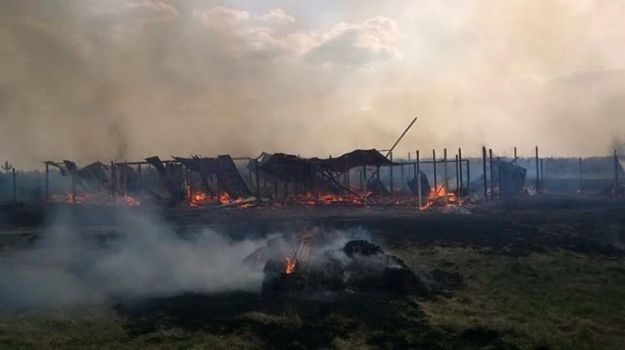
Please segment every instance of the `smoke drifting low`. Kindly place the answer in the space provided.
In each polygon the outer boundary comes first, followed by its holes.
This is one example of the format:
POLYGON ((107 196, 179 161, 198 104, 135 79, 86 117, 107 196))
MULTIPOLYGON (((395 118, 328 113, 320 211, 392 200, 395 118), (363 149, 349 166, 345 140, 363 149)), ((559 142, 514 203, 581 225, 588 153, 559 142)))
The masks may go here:
POLYGON ((253 240, 233 241, 212 230, 204 229, 196 233, 190 238, 181 238, 166 224, 149 214, 126 213, 121 209, 114 219, 119 222, 120 236, 103 241, 92 234, 79 233, 67 217, 58 217, 41 239, 31 248, 3 254, 0 258, 0 307, 37 306, 59 306, 107 301, 111 296, 124 298, 170 296, 185 292, 214 293, 237 290, 248 291, 258 291, 263 277, 262 270, 244 265, 243 260, 251 253, 265 244, 265 240, 253 240))
POLYGON ((289 256, 304 266, 325 264, 330 256, 336 261, 347 259, 339 250, 349 241, 355 239, 370 239, 369 233, 364 229, 332 230, 316 227, 295 231, 278 232, 256 239, 233 240, 228 236, 207 228, 180 233, 170 224, 163 221, 153 209, 145 208, 130 210, 126 207, 120 207, 113 211, 93 212, 90 220, 107 225, 104 232, 93 226, 85 225, 74 213, 62 211, 53 217, 40 238, 32 246, 0 253, 0 308, 16 308, 61 307, 123 300, 174 296, 186 293, 215 294, 239 291, 260 293, 263 280, 265 264, 269 258, 280 264, 289 256))

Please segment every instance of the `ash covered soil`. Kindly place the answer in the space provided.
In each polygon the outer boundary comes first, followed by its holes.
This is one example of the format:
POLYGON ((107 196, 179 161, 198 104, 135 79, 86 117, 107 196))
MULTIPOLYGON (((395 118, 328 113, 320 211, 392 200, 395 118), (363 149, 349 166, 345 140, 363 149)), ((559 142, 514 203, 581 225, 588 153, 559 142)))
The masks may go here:
MULTIPOLYGON (((266 239, 277 234, 291 235, 306 230, 329 232, 356 232, 398 258, 417 275, 461 276, 462 282, 442 293, 395 294, 378 291, 335 293, 329 296, 291 294, 267 297, 256 291, 232 289, 208 293, 186 286, 179 291, 155 296, 117 294, 105 301, 84 299, 80 302, 34 306, 0 302, 0 348, 272 348, 402 349, 411 348, 442 349, 620 349, 625 342, 625 201, 595 197, 545 197, 469 204, 464 211, 451 210, 420 213, 408 208, 350 208, 346 207, 217 209, 76 207, 3 206, 0 211, 0 244, 3 259, 35 246, 49 234, 51 218, 60 216, 69 221, 78 234, 105 244, 133 234, 125 229, 119 214, 134 216, 150 210, 180 238, 192 240, 196 230, 209 228, 237 242, 249 239, 266 239)), ((0 284, 9 286, 12 281, 4 280, 0 284)))

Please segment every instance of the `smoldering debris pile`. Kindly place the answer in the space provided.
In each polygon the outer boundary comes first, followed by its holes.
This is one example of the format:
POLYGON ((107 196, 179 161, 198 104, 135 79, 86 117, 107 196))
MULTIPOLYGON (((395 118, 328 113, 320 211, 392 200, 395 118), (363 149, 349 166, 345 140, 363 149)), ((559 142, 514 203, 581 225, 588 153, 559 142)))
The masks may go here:
MULTIPOLYGON (((321 249, 314 251, 298 248, 298 256, 286 257, 282 258, 271 253, 279 251, 279 243, 270 244, 269 249, 263 252, 274 256, 265 260, 264 271, 265 275, 262 286, 262 294, 267 297, 287 296, 308 297, 321 297, 342 294, 365 293, 386 293, 396 295, 413 295, 422 297, 448 293, 462 285, 462 276, 457 273, 450 273, 438 270, 427 274, 417 275, 399 258, 385 253, 381 247, 366 240, 350 240, 340 248, 321 249)), ((257 259, 259 255, 253 255, 252 259, 257 259)))

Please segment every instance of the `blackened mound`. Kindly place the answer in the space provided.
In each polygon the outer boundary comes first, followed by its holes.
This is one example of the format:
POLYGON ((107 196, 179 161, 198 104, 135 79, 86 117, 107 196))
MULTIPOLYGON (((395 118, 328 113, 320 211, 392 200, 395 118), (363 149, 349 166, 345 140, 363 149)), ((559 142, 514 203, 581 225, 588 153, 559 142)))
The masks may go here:
POLYGON ((406 265, 400 258, 386 254, 378 245, 362 240, 349 241, 342 249, 334 251, 328 251, 318 256, 314 257, 308 262, 298 264, 293 273, 288 274, 284 273, 284 264, 279 261, 269 260, 264 267, 265 277, 262 290, 263 295, 272 296, 283 294, 315 294, 331 292, 380 292, 403 295, 411 294, 416 295, 427 295, 427 287, 406 265))
POLYGON ((353 258, 355 254, 358 254, 366 256, 370 256, 378 254, 384 254, 383 250, 378 246, 368 241, 364 240, 354 240, 349 242, 341 249, 348 257, 353 258))

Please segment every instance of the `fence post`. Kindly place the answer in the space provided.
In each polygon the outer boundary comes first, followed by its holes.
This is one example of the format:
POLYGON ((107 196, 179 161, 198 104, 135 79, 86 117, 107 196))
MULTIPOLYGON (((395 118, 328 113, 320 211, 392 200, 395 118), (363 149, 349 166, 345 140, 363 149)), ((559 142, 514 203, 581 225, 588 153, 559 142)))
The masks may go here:
POLYGON ((417 179, 417 190, 418 204, 420 208, 422 204, 422 185, 421 181, 420 162, 420 154, 418 149, 416 152, 416 167, 417 175, 416 173, 417 179))
POLYGON ((436 191, 437 185, 437 176, 436 157, 436 153, 434 149, 432 150, 433 168, 433 173, 434 187, 434 191, 436 191))
POLYGON ((17 202, 16 182, 16 172, 14 166, 12 169, 13 188, 13 201, 16 202, 17 202))
POLYGON ((486 155, 486 148, 484 145, 482 148, 483 173, 483 177, 484 195, 484 199, 488 201, 488 197, 487 195, 488 191, 487 187, 488 185, 487 178, 487 174, 486 155))

